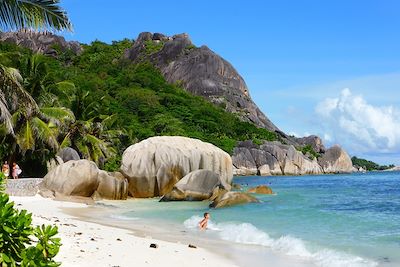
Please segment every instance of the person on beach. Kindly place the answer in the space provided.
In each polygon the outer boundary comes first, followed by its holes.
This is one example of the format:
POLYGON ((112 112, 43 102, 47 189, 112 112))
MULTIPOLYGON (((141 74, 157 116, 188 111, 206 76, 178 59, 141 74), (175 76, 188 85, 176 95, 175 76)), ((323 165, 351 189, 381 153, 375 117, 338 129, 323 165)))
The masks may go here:
POLYGON ((20 178, 18 177, 20 173, 21 175, 22 171, 19 166, 19 165, 14 162, 13 165, 12 173, 12 177, 15 179, 16 179, 20 178))
POLYGON ((210 217, 210 215, 207 211, 205 214, 204 212, 204 218, 199 222, 199 226, 200 230, 206 230, 207 228, 208 221, 210 217))
POLYGON ((6 177, 7 178, 8 178, 10 173, 10 169, 9 165, 7 161, 6 160, 2 167, 2 172, 6 177))

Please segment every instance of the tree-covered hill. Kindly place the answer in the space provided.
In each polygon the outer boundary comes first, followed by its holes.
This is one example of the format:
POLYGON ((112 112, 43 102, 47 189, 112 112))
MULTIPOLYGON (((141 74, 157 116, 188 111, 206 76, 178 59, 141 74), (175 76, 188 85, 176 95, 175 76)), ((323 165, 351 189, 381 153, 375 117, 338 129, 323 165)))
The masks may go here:
POLYGON ((354 156, 351 159, 354 166, 357 167, 361 167, 366 170, 370 171, 379 170, 384 170, 389 169, 394 167, 394 165, 393 164, 389 165, 380 165, 374 162, 354 156))
POLYGON ((11 111, 13 132, 9 132, 4 126, 0 130, 0 156, 2 160, 17 160, 24 170, 25 175, 43 175, 46 171, 46 162, 55 155, 60 148, 70 146, 74 148, 84 157, 95 161, 107 169, 117 169, 123 149, 133 143, 155 135, 178 135, 196 138, 212 143, 230 153, 239 140, 252 140, 257 143, 263 140, 278 140, 276 134, 242 121, 233 114, 224 111, 223 107, 216 106, 200 97, 188 93, 177 84, 168 84, 158 70, 149 63, 143 62, 135 64, 122 58, 123 52, 133 44, 128 39, 108 44, 97 41, 83 47, 83 52, 78 56, 69 50, 63 51, 55 45, 56 57, 35 54, 29 50, 7 43, 0 43, 0 63, 6 66, 6 70, 33 99, 37 105, 32 113, 21 107, 11 111))

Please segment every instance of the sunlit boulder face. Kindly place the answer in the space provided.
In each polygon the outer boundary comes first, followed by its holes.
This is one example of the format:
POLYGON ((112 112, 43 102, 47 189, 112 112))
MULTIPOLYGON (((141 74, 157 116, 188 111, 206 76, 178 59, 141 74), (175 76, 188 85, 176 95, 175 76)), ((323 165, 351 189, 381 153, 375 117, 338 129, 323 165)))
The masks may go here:
POLYGON ((50 171, 43 179, 42 185, 40 186, 42 195, 47 196, 54 196, 58 195, 65 196, 91 197, 95 198, 116 199, 127 199, 127 181, 121 174, 115 173, 108 173, 98 169, 95 163, 87 160, 71 160, 67 162, 59 165, 50 171))
POLYGON ((319 163, 322 167, 325 173, 349 173, 354 171, 351 159, 347 152, 343 150, 340 146, 336 145, 327 150, 319 160, 319 163))
POLYGON ((195 139, 177 136, 160 136, 149 138, 136 144, 132 145, 125 150, 122 157, 121 172, 128 178, 129 184, 128 190, 130 195, 136 197, 149 197, 162 196, 172 190, 174 185, 186 175, 196 170, 202 169, 209 170, 217 174, 221 180, 230 187, 232 180, 232 161, 230 155, 214 145, 195 139))

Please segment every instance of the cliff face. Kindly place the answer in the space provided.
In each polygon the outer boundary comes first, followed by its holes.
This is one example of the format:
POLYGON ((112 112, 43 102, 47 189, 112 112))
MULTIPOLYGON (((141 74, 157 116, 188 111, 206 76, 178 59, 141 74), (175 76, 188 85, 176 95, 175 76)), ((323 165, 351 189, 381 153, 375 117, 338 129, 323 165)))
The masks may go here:
POLYGON ((168 82, 181 84, 186 90, 196 95, 202 96, 213 103, 224 107, 227 111, 238 114, 240 118, 272 131, 276 131, 280 132, 276 126, 264 115, 252 100, 245 82, 231 64, 205 46, 195 47, 187 34, 181 34, 170 37, 157 33, 153 34, 148 32, 145 32, 140 34, 131 49, 127 50, 124 58, 137 62, 148 60, 160 70, 168 82), (158 49, 148 49, 151 48, 158 47, 158 49))

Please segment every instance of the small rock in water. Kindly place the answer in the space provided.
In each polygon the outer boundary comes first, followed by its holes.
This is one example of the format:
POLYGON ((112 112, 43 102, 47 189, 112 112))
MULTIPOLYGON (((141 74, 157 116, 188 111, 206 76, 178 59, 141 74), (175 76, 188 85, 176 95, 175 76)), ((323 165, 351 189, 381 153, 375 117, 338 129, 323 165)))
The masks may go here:
POLYGON ((150 244, 150 248, 158 248, 158 244, 152 243, 150 244))
POLYGON ((187 246, 190 248, 197 248, 197 246, 190 244, 187 246))

